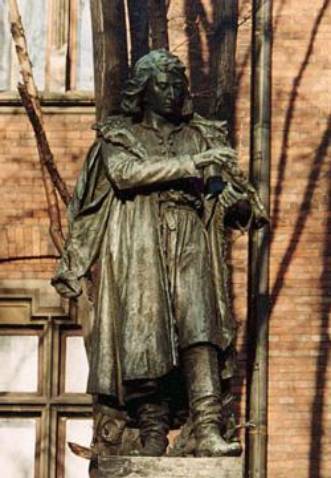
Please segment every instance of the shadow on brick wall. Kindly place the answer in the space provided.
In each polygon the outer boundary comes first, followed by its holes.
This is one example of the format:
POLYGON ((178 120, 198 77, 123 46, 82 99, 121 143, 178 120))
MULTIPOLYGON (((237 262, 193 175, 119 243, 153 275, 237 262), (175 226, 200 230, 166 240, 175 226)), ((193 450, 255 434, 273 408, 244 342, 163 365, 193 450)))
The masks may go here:
MULTIPOLYGON (((323 429, 324 391, 326 383, 330 344, 328 337, 330 302, 322 294, 321 300, 320 334, 317 359, 316 364, 315 387, 312 409, 311 422, 310 456, 309 473, 309 478, 321 478, 320 470, 321 466, 321 460, 323 429)), ((331 116, 330 114, 326 128, 316 151, 311 171, 307 183, 297 220, 294 226, 292 235, 290 239, 288 247, 281 261, 279 271, 274 285, 271 294, 273 300, 272 309, 275 305, 277 299, 281 291, 284 278, 295 252, 298 246, 300 237, 303 231, 311 209, 313 196, 318 184, 322 167, 327 157, 328 148, 331 144, 331 116)), ((327 286, 329 278, 329 261, 331 246, 330 234, 331 232, 331 216, 328 216, 325 232, 325 241, 323 254, 324 260, 324 265, 323 272, 320 279, 320 288, 327 293, 327 286)), ((331 183, 330 181, 329 202, 329 206, 328 211, 331 211, 331 183)))
MULTIPOLYGON (((283 129, 283 133, 281 151, 280 157, 278 161, 278 172, 275 190, 275 197, 273 209, 273 229, 275 230, 278 224, 280 211, 280 202, 282 191, 282 187, 285 175, 286 167, 288 156, 289 143, 294 115, 300 87, 306 71, 309 66, 314 50, 315 41, 322 21, 327 9, 330 4, 330 0, 324 0, 323 4, 314 22, 307 48, 298 73, 294 79, 288 105, 286 111, 283 129)), ((277 292, 277 288, 273 292, 277 292)))
MULTIPOLYGON (((328 217, 325 232, 325 238, 323 254, 324 260, 324 266, 320 281, 320 289, 325 292, 321 297, 321 307, 320 328, 318 350, 316 365, 314 394, 311 412, 309 465, 309 478, 322 478, 321 469, 323 438, 323 416, 325 404, 325 390, 327 375, 327 368, 330 350, 330 342, 328 336, 330 305, 326 290, 329 273, 329 258, 331 247, 330 233, 331 229, 331 217, 328 217)), ((271 312, 274 307, 281 292, 284 279, 295 253, 312 207, 312 202, 321 174, 322 167, 327 159, 328 149, 331 143, 331 114, 327 122, 326 128, 316 149, 313 162, 298 214, 288 246, 280 262, 279 270, 271 292, 272 301, 271 312)), ((330 4, 330 0, 325 0, 314 22, 309 41, 303 61, 297 75, 294 79, 288 105, 285 116, 281 152, 278 165, 278 170, 273 211, 273 231, 277 227, 280 215, 280 203, 288 156, 289 144, 293 119, 300 86, 313 54, 315 41, 322 21, 326 11, 330 4)), ((328 212, 331 210, 331 185, 330 183, 328 212)))
MULTIPOLYGON (((320 287, 323 292, 321 296, 321 310, 318 352, 316 363, 314 397, 312 405, 311 426, 309 474, 309 478, 322 478, 321 464, 323 449, 323 439, 326 435, 324 432, 323 421, 324 417, 326 388, 328 365, 330 357, 331 342, 329 335, 331 304, 331 298, 328 292, 330 285, 330 262, 331 240, 331 218, 330 214, 331 208, 331 175, 329 170, 328 176, 329 178, 328 203, 328 217, 325 228, 325 237, 323 251, 323 270, 320 279, 320 287)), ((328 146, 331 144, 331 115, 330 115, 327 129, 325 131, 319 148, 316 155, 320 154, 320 161, 323 162, 326 155, 328 146)))
MULTIPOLYGON (((328 336, 330 305, 328 298, 323 293, 321 300, 320 333, 316 366, 314 395, 311 413, 309 466, 309 478, 321 478, 321 466, 323 439, 323 415, 325 404, 324 392, 326 384, 328 363, 330 350, 330 342, 328 336)), ((326 160, 329 147, 331 143, 331 114, 327 122, 326 128, 316 149, 313 162, 298 214, 288 246, 280 262, 279 270, 274 284, 271 291, 272 302, 271 311, 275 306, 283 285, 284 279, 295 253, 312 207, 312 202, 321 174, 322 167, 326 160)), ((278 163, 278 170, 273 211, 273 231, 275 231, 279 221, 280 213, 280 203, 288 157, 289 144, 296 104, 301 84, 313 54, 315 41, 323 18, 330 4, 330 0, 324 0, 314 22, 306 51, 298 73, 294 79, 285 115, 281 151, 278 163)), ((325 240, 323 253, 324 261, 324 266, 320 281, 321 290, 326 292, 327 282, 329 274, 329 258, 331 247, 330 233, 331 229, 331 217, 328 217, 325 232, 325 240)), ((331 185, 330 183, 328 212, 331 210, 331 185)))
MULTIPOLYGON (((316 365, 314 394, 311 412, 309 467, 309 478, 322 478, 321 471, 322 448, 323 442, 323 415, 325 404, 324 392, 327 378, 327 367, 330 351, 330 342, 328 336, 330 306, 326 289, 329 278, 329 259, 331 247, 331 218, 329 216, 325 231, 325 241, 323 254, 324 260, 324 269, 320 279, 320 288, 326 293, 322 295, 321 306, 320 333, 316 365)), ((277 276, 271 291, 272 303, 270 313, 272 311, 282 290, 284 279, 295 253, 312 207, 312 201, 320 178, 323 165, 326 161, 328 150, 331 143, 331 114, 328 119, 326 127, 319 144, 315 151, 313 162, 307 181, 303 197, 287 248, 281 260, 277 276)), ((288 158, 288 152, 293 120, 300 87, 306 71, 310 64, 318 31, 327 9, 330 4, 330 0, 324 0, 314 22, 306 51, 298 72, 293 81, 292 88, 285 114, 280 156, 278 162, 278 169, 273 210, 273 231, 275 231, 280 219, 280 203, 288 158)), ((238 89, 250 57, 250 53, 248 49, 239 68, 237 76, 237 89, 238 89)), ((281 12, 287 1, 283 0, 280 4, 274 20, 274 34, 278 25, 281 12)), ((331 185, 330 185, 328 210, 331 211, 331 185)))

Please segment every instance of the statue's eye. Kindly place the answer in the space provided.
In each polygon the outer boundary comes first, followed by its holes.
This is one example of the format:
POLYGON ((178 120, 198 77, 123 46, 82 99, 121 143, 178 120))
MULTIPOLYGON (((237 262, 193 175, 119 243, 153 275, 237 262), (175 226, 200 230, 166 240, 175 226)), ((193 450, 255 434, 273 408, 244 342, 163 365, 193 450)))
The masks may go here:
POLYGON ((174 88, 177 92, 182 91, 183 87, 182 83, 180 82, 176 83, 175 82, 173 86, 174 88))
POLYGON ((165 82, 159 82, 159 87, 162 89, 166 89, 167 85, 167 83, 165 82))

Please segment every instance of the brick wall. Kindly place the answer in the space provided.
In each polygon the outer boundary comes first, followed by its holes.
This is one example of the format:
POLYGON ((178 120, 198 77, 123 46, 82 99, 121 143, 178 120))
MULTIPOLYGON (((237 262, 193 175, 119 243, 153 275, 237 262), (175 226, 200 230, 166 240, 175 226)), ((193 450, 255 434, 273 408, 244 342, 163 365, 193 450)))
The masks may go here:
MULTIPOLYGON (((330 108, 330 79, 329 50, 331 46, 331 1, 274 0, 272 167, 272 208, 273 216, 270 283, 273 297, 270 327, 269 424, 268 470, 270 478, 287 478, 294 473, 299 478, 328 478, 331 474, 331 433, 330 388, 330 343, 331 221, 330 158, 327 151, 331 133, 330 108)), ((1 259, 26 258, 18 261, 7 261, 1 264, 0 280, 50 279, 54 269, 56 253, 49 239, 45 198, 33 136, 27 120, 21 109, 0 106, 0 160, 1 202, 0 255, 1 259)), ((45 109, 47 131, 58 166, 64 179, 72 187, 86 151, 93 138, 93 132, 88 128, 93 121, 93 111, 90 107, 54 108, 45 109)), ((250 2, 242 0, 238 44, 237 144, 243 168, 247 168, 249 140, 249 90, 250 2)), ((241 403, 238 408, 244 411, 244 384, 246 285, 246 238, 234 236, 232 255, 235 309, 240 328, 238 347, 240 353, 241 369, 236 388, 241 395, 241 403)), ((171 43, 186 58, 180 1, 172 3, 171 43)), ((212 2, 205 1, 208 14, 212 2)))
MULTIPOLYGON (((46 200, 35 142, 34 135, 23 109, 4 107, 0 109, 0 135, 1 139, 0 150, 0 174, 2 197, 0 208, 1 225, 0 236, 0 258, 9 260, 1 264, 0 279, 39 279, 43 278, 49 279, 54 269, 56 252, 48 233, 49 224, 46 200), (26 259, 16 260, 21 257, 26 259)), ((45 108, 46 130, 56 162, 63 178, 71 190, 87 150, 94 137, 94 132, 90 129, 95 117, 92 108, 65 108, 45 108)))
POLYGON ((330 404, 330 340, 330 288, 331 284, 330 253, 330 210, 331 200, 330 153, 327 149, 331 138, 330 107, 330 87, 331 73, 329 61, 329 53, 331 34, 331 10, 329 1, 274 1, 273 106, 272 179, 273 230, 271 260, 271 289, 273 293, 273 305, 270 325, 269 448, 269 475, 280 478, 294 474, 300 478, 327 477, 331 475, 331 425, 330 404))

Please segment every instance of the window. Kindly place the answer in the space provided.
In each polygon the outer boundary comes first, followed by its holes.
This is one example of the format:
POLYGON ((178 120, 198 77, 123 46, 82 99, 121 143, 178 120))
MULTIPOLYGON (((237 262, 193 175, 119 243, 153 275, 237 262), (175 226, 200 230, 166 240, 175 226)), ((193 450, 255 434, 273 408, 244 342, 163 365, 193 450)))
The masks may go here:
MULTIPOLYGON (((46 97, 50 95, 69 95, 77 92, 91 95, 93 91, 93 63, 90 6, 89 0, 18 0, 19 7, 27 39, 29 53, 33 66, 34 75, 38 88, 46 97)), ((16 55, 10 33, 7 0, 0 0, 0 95, 16 94, 16 87, 19 76, 16 55)))
POLYGON ((91 399, 85 392, 87 380, 88 366, 81 330, 73 321, 65 317, 34 317, 31 311, 31 303, 27 300, 16 300, 0 299, 0 360, 2 365, 0 379, 0 469, 6 470, 6 476, 13 478, 44 478, 49 476, 53 478, 88 478, 88 461, 75 456, 68 447, 68 442, 72 441, 88 447, 92 438, 91 399))

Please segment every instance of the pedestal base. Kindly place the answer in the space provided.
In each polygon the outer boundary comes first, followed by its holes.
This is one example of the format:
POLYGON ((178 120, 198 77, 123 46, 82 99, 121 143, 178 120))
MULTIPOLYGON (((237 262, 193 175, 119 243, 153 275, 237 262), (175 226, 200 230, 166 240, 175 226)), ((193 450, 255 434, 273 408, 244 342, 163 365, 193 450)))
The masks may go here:
POLYGON ((99 457, 97 478, 196 478, 243 478, 243 457, 201 458, 178 458, 164 457, 160 458, 140 457, 118 457, 114 456, 109 458, 99 457))

